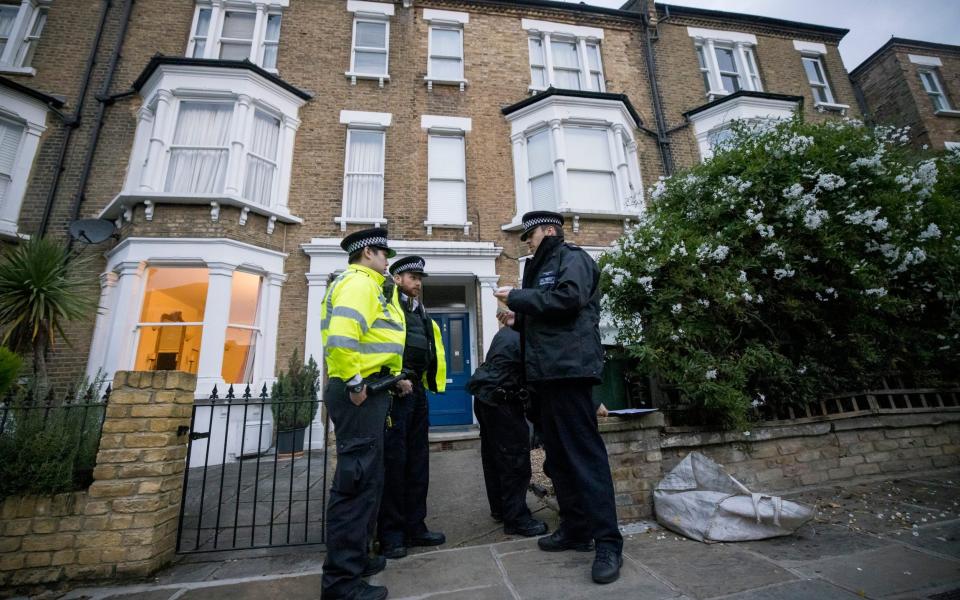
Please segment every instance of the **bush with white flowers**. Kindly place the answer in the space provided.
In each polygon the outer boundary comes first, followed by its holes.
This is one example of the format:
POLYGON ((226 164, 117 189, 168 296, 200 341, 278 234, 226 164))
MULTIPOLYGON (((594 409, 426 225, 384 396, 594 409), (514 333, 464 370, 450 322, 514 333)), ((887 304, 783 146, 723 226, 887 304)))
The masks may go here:
POLYGON ((866 389, 893 373, 920 385, 937 385, 960 372, 960 153, 918 155, 907 146, 906 130, 885 127, 873 129, 851 120, 813 124, 797 119, 778 123, 740 123, 712 159, 655 184, 645 214, 602 259, 603 304, 619 331, 619 339, 639 361, 641 368, 680 390, 701 424, 735 428, 748 422, 751 407, 767 402, 802 403, 834 392, 866 389))

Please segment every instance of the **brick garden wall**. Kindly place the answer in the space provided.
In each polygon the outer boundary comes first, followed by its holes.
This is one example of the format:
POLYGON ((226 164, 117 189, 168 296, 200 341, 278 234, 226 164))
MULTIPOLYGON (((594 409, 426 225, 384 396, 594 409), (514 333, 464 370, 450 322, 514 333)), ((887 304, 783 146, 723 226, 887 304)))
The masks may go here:
POLYGON ((904 414, 883 414, 865 417, 839 418, 813 423, 759 427, 749 433, 680 431, 662 428, 662 416, 657 414, 634 420, 608 420, 600 425, 607 446, 620 520, 627 521, 653 516, 652 494, 657 482, 690 452, 698 451, 723 465, 730 474, 755 492, 782 491, 808 486, 844 482, 856 477, 892 475, 960 465, 960 411, 904 414))
POLYGON ((11 497, 0 503, 0 588, 68 580, 147 576, 171 560, 174 554, 187 444, 180 426, 189 426, 195 386, 195 376, 177 372, 117 372, 107 410, 94 475, 95 481, 87 491, 47 497, 11 497))

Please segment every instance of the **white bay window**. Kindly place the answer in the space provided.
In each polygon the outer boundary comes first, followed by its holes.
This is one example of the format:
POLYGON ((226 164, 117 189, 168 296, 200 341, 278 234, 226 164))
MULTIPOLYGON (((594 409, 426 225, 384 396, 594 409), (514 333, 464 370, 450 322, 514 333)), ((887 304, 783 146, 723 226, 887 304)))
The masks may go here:
POLYGON ((187 56, 206 59, 247 60, 270 71, 277 71, 277 53, 283 9, 287 6, 289 0, 198 0, 195 11, 191 38, 187 50, 187 56))
POLYGON ((722 31, 687 27, 688 35, 693 38, 699 69, 703 78, 706 94, 710 99, 744 90, 759 92, 763 90, 755 53, 757 42, 756 36, 737 32, 722 31))
POLYGON ((297 223, 300 219, 290 214, 287 204, 292 166, 294 138, 299 125, 298 110, 311 96, 272 76, 260 75, 248 66, 206 66, 190 59, 154 58, 135 84, 144 99, 123 191, 101 212, 103 218, 128 218, 131 206, 142 202, 146 205, 145 218, 152 220, 155 207, 162 203, 203 204, 211 207, 211 220, 218 220, 221 205, 241 208, 240 224, 244 225, 250 212, 268 217, 267 230, 272 233, 275 222, 297 223))
POLYGON ((51 107, 60 108, 63 102, 12 82, 0 84, 0 238, 20 238, 18 224, 21 210, 33 164, 40 142, 40 137, 46 129, 46 116, 51 107))
POLYGON ((32 75, 36 71, 31 67, 32 59, 47 19, 49 0, 22 0, 18 5, 8 4, 0 5, 0 72, 32 75))
POLYGON ((502 228, 511 230, 517 228, 522 214, 530 210, 550 210, 580 217, 627 219, 636 216, 642 209, 642 186, 634 132, 639 121, 625 97, 599 93, 592 97, 564 96, 560 90, 534 102, 526 101, 503 110, 511 124, 512 133, 517 211, 513 221, 502 228))
POLYGON ((528 44, 531 79, 530 89, 536 91, 552 87, 556 88, 604 92, 605 88, 600 51, 600 42, 603 38, 603 29, 524 19, 521 26, 529 33, 528 44))

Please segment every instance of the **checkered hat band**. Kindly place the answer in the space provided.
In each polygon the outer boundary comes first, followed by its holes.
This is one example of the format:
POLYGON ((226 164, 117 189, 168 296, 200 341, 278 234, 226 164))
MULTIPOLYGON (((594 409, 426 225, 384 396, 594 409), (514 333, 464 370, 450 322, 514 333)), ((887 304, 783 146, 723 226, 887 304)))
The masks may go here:
POLYGON ((551 225, 561 226, 561 221, 558 219, 550 217, 538 217, 525 222, 524 223, 524 229, 530 229, 537 226, 550 224, 551 225))
POLYGON ((369 238, 364 238, 356 241, 349 245, 346 250, 349 255, 367 246, 373 246, 388 247, 388 240, 384 237, 373 237, 369 238))
POLYGON ((403 265, 397 268, 394 273, 397 274, 408 271, 423 271, 425 264, 424 262, 416 262, 403 265))

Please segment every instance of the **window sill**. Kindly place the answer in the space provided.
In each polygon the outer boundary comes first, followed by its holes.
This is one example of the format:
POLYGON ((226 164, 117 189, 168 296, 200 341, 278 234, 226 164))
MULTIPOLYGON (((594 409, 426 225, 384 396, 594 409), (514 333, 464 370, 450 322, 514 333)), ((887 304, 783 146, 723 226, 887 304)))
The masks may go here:
POLYGON ((446 223, 426 221, 423 224, 426 228, 428 236, 432 235, 432 231, 434 228, 439 229, 462 229, 464 234, 465 235, 469 235, 470 227, 474 224, 469 221, 462 223, 446 223))
POLYGON ((936 116, 940 116, 954 118, 960 118, 960 110, 954 110, 939 110, 934 113, 936 116))
POLYGON ((458 86, 460 91, 463 92, 468 82, 466 79, 444 79, 432 78, 428 76, 424 78, 427 84, 428 91, 432 91, 434 85, 443 85, 458 86))
POLYGON ((814 104, 815 109, 820 112, 827 111, 839 112, 844 115, 850 106, 845 104, 831 103, 825 103, 822 102, 814 104))
POLYGON ((23 75, 36 76, 36 69, 31 67, 17 67, 2 65, 0 65, 0 73, 23 75))
POLYGON ((340 225, 341 231, 345 231, 348 224, 364 224, 376 227, 386 226, 389 221, 385 218, 373 218, 335 217, 334 222, 340 225))
POLYGON ((15 242, 30 240, 30 235, 19 232, 15 225, 11 226, 5 222, 0 222, 0 240, 15 242))
POLYGON ((379 82, 379 87, 383 88, 384 82, 390 80, 389 74, 369 74, 347 71, 345 75, 350 81, 351 85, 356 85, 357 79, 370 80, 374 80, 379 82))
POLYGON ((238 224, 245 225, 250 211, 268 218, 267 233, 272 234, 277 221, 290 224, 301 224, 304 220, 291 214, 284 209, 269 207, 253 203, 238 196, 223 194, 207 194, 187 195, 166 192, 146 193, 120 193, 100 212, 98 218, 131 220, 133 208, 138 204, 145 204, 146 221, 153 221, 156 204, 172 204, 202 206, 210 206, 211 222, 219 221, 221 206, 234 206, 242 209, 238 224))

